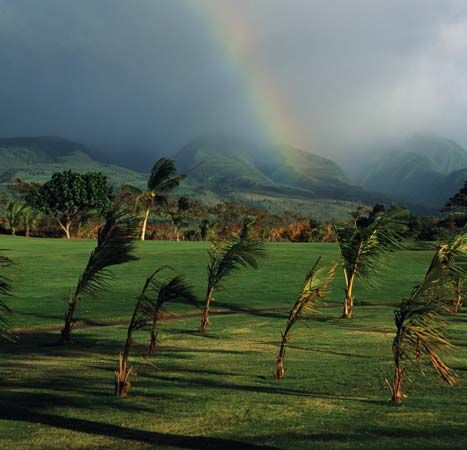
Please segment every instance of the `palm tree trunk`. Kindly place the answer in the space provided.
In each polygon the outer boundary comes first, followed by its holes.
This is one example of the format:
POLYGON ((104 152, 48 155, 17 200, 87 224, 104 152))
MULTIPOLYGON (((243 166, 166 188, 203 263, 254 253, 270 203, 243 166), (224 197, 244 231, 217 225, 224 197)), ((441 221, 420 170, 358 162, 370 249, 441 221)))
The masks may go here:
MULTIPOLYGON (((115 371, 115 384, 114 395, 121 397, 126 397, 131 387, 131 383, 129 382, 129 378, 132 372, 132 368, 128 366, 128 362, 130 349, 133 342, 132 335, 135 321, 139 308, 142 296, 140 296, 134 310, 127 332, 127 336, 123 352, 119 356, 119 369, 115 371)), ((147 281, 143 292, 149 282, 147 281)))
POLYGON ((126 397, 131 387, 131 383, 129 381, 129 376, 131 375, 132 369, 131 367, 128 367, 128 363, 129 353, 132 342, 132 337, 131 324, 130 324, 124 349, 123 353, 120 354, 119 361, 119 369, 115 371, 115 386, 114 395, 121 397, 126 397))
POLYGON ((354 301, 352 294, 352 288, 350 287, 345 289, 345 295, 343 312, 342 317, 343 318, 347 319, 352 318, 352 316, 354 301))
POLYGON ((403 374, 403 369, 399 366, 396 365, 394 369, 394 374, 392 382, 390 386, 392 396, 391 399, 391 403, 395 405, 399 405, 402 401, 403 397, 403 383, 404 379, 403 374))
POLYGON ((462 292, 463 283, 461 279, 460 278, 457 280, 456 287, 454 308, 455 313, 460 313, 462 308, 463 303, 462 292))
POLYGON ((285 347, 287 340, 287 335, 284 333, 282 336, 282 340, 280 348, 279 354, 276 360, 277 364, 275 376, 276 379, 279 380, 283 379, 285 376, 285 347))
POLYGON ((129 382, 129 378, 132 372, 132 368, 128 366, 128 353, 125 357, 125 354, 120 354, 119 363, 119 369, 115 371, 115 386, 114 395, 121 397, 126 397, 131 387, 131 383, 129 382))
POLYGON ((150 212, 150 208, 147 208, 145 212, 145 215, 143 220, 141 234, 141 238, 139 238, 143 241, 145 240, 146 230, 150 212))
POLYGON ((209 310, 212 299, 213 288, 210 285, 207 290, 203 315, 201 323, 201 331, 207 331, 207 330, 209 326, 209 310))
POLYGON ((150 341, 148 349, 148 354, 149 356, 153 356, 156 352, 157 337, 158 331, 158 327, 159 311, 160 310, 156 309, 154 314, 150 335, 150 341))
POLYGON ((61 344, 68 344, 72 342, 72 336, 71 336, 73 325, 73 316, 74 312, 78 299, 77 297, 73 297, 71 290, 69 294, 68 309, 65 315, 65 321, 64 326, 61 331, 61 344))

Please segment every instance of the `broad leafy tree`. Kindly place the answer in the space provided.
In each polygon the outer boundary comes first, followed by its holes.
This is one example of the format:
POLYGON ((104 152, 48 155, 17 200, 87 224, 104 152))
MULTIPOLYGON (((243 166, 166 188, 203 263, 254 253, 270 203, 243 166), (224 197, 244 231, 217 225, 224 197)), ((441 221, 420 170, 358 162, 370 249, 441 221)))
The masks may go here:
POLYGON ((65 321, 64 326, 61 332, 62 336, 62 343, 70 343, 75 310, 83 295, 94 297, 100 292, 109 288, 109 283, 113 277, 109 267, 126 263, 138 259, 133 255, 134 241, 138 228, 139 219, 135 216, 129 215, 124 210, 113 209, 107 215, 106 221, 99 231, 97 245, 91 254, 84 270, 79 279, 74 291, 70 291, 67 311, 65 315, 65 321))
POLYGON ((334 225, 334 231, 340 251, 345 280, 345 292, 343 313, 342 318, 352 318, 354 303, 354 288, 357 278, 364 279, 371 282, 370 278, 384 255, 402 247, 400 243, 402 239, 401 231, 407 216, 407 210, 395 208, 384 212, 371 213, 367 216, 357 218, 351 223, 334 225))
POLYGON ((51 180, 45 183, 41 188, 30 193, 26 199, 31 206, 41 211, 54 217, 66 235, 67 239, 71 239, 71 228, 74 223, 80 222, 82 216, 92 209, 96 210, 104 216, 111 206, 112 196, 112 190, 107 181, 106 177, 100 173, 78 173, 70 171, 53 173, 51 180))
POLYGON ((448 203, 446 204, 446 208, 452 210, 457 210, 466 211, 467 209, 467 181, 465 181, 463 186, 453 197, 449 199, 448 203))
POLYGON ((284 332, 282 334, 281 344, 278 356, 276 360, 276 367, 275 378, 279 380, 284 378, 286 370, 285 365, 285 361, 286 347, 289 340, 291 331, 293 327, 303 316, 308 311, 312 311, 317 305, 320 299, 324 298, 328 293, 330 284, 334 278, 338 264, 336 263, 326 266, 319 267, 320 259, 320 257, 306 276, 303 286, 290 312, 284 332))
POLYGON ((135 199, 137 209, 143 212, 143 219, 141 227, 141 240, 145 240, 147 226, 151 211, 155 207, 167 204, 167 194, 179 185, 184 176, 176 176, 176 167, 174 161, 166 158, 160 158, 154 165, 151 171, 147 184, 147 189, 143 190, 136 186, 129 184, 125 184, 121 186, 122 191, 133 195, 135 199))

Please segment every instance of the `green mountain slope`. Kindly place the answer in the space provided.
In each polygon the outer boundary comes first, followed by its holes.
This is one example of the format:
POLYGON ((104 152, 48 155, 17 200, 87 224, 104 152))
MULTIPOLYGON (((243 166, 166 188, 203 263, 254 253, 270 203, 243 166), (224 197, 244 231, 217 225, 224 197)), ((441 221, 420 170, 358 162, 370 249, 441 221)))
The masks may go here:
POLYGON ((255 143, 240 139, 217 136, 196 139, 176 153, 174 157, 180 172, 187 174, 187 179, 181 190, 188 194, 190 189, 201 197, 207 199, 233 199, 271 210, 283 210, 288 208, 325 217, 344 217, 355 202, 375 203, 389 200, 385 196, 372 194, 352 185, 342 169, 333 161, 289 146, 269 145, 255 143))
POLYGON ((114 165, 101 163, 92 158, 84 147, 79 144, 58 137, 33 137, 29 138, 16 138, 0 139, 0 185, 18 177, 27 181, 46 182, 54 172, 71 169, 78 172, 99 171, 106 175, 112 184, 118 185, 124 182, 130 182, 141 185, 145 182, 145 175, 114 165))
POLYGON ((384 193, 397 198, 437 208, 443 205, 449 197, 457 190, 458 178, 463 176, 462 169, 467 168, 467 152, 452 140, 426 135, 417 135, 406 141, 396 149, 387 153, 375 160, 364 166, 361 174, 362 186, 366 189, 384 193))
POLYGON ((290 193, 294 192, 298 195, 310 195, 332 197, 330 193, 333 189, 352 190, 350 182, 340 167, 331 160, 302 151, 289 146, 270 146, 253 143, 248 141, 234 138, 212 137, 196 139, 176 153, 175 158, 177 165, 181 171, 188 174, 189 179, 193 182, 202 184, 205 188, 225 191, 230 190, 262 190, 266 191, 290 193))

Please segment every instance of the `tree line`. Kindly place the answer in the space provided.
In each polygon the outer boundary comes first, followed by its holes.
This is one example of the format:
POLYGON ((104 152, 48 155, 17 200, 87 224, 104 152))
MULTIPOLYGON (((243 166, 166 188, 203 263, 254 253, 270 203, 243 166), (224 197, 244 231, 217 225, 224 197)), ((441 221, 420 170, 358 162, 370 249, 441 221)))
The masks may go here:
MULTIPOLYGON (((175 163, 170 159, 162 158, 154 164, 145 188, 125 184, 116 189, 110 186, 105 176, 100 173, 79 173, 68 171, 54 173, 49 181, 43 184, 30 183, 17 179, 7 184, 7 192, 0 192, 0 232, 17 235, 44 237, 95 238, 107 212, 114 202, 140 216, 140 239, 173 240, 202 240, 219 239, 241 230, 243 216, 252 220, 251 232, 260 241, 320 242, 335 242, 336 235, 333 222, 317 220, 295 212, 288 211, 278 214, 255 208, 233 201, 227 201, 214 204, 204 204, 195 198, 183 195, 170 195, 173 190, 180 185, 185 176, 176 173, 175 163)), ((403 238, 416 241, 432 241, 447 240, 465 227, 467 220, 465 212, 466 196, 465 187, 448 202, 442 216, 436 217, 420 217, 409 213, 403 238)), ((370 209, 360 206, 354 214, 354 219, 370 209)), ((378 205, 376 209, 385 209, 384 205, 378 205)))

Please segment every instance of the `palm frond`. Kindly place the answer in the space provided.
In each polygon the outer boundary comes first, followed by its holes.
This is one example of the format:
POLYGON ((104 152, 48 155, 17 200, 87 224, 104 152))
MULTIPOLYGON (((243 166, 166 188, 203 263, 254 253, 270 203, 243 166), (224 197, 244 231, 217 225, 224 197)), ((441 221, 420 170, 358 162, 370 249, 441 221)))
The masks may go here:
POLYGON ((321 258, 318 258, 316 262, 306 276, 301 290, 295 302, 290 311, 284 332, 280 335, 282 336, 275 375, 275 379, 282 379, 285 375, 285 360, 286 346, 290 338, 291 331, 296 322, 300 320, 306 310, 312 310, 317 304, 320 299, 325 297, 329 292, 330 285, 335 276, 338 265, 336 262, 328 266, 319 267, 321 258))
POLYGON ((259 259, 265 256, 264 245, 260 242, 242 239, 238 237, 234 237, 227 240, 219 242, 214 244, 209 251, 208 278, 208 282, 209 286, 219 289, 224 278, 233 272, 243 267, 249 267, 257 269, 259 264, 259 259))
POLYGON ((134 239, 138 232, 139 220, 137 216, 129 215, 126 211, 119 209, 114 209, 108 215, 105 223, 99 231, 97 246, 91 254, 86 267, 78 282, 75 293, 75 297, 84 293, 90 295, 94 295, 98 292, 107 288, 112 275, 108 268, 112 266, 121 264, 139 259, 132 254, 134 247, 134 239))
POLYGON ((122 192, 136 196, 139 196, 144 194, 144 191, 138 187, 133 185, 129 183, 125 183, 121 185, 120 189, 122 192))
POLYGON ((165 266, 158 269, 150 278, 146 288, 142 294, 138 308, 138 312, 133 327, 134 330, 147 328, 154 319, 163 309, 167 303, 187 303, 199 307, 198 300, 194 293, 191 285, 182 274, 160 280, 155 276, 160 272, 169 266, 165 266))
POLYGON ((163 192, 167 192, 177 187, 183 178, 183 176, 176 176, 176 168, 175 163, 173 160, 165 158, 160 158, 154 165, 151 171, 147 186, 152 191, 163 192))
MULTIPOLYGON (((5 297, 9 297, 11 294, 11 282, 9 278, 0 272, 0 337, 10 340, 14 340, 14 336, 13 336, 5 330, 9 327, 9 322, 7 316, 11 314, 11 310, 6 303, 4 299, 5 297)), ((0 254, 0 270, 2 271, 6 268, 11 267, 13 264, 12 260, 0 254)))
POLYGON ((399 307, 394 313, 394 317, 397 331, 393 343, 393 350, 396 366, 399 367, 403 361, 418 361, 424 356, 428 358, 429 362, 441 378, 449 384, 454 384, 455 378, 452 371, 439 354, 441 350, 451 347, 445 333, 446 322, 443 316, 449 312, 448 304, 452 287, 452 278, 453 274, 465 276, 465 267, 459 263, 459 257, 465 255, 465 236, 460 235, 448 243, 439 246, 435 253, 422 282, 414 288, 410 297, 402 301, 399 307))
POLYGON ((330 285, 335 276, 338 264, 337 261, 329 266, 325 266, 319 267, 320 259, 319 257, 311 270, 307 274, 302 289, 296 301, 289 314, 289 321, 293 323, 300 318, 305 309, 313 309, 319 299, 324 298, 329 292, 330 285))
POLYGON ((401 243, 402 237, 400 231, 404 223, 407 216, 407 211, 403 209, 393 209, 379 215, 367 227, 357 227, 353 225, 345 224, 334 224, 333 227, 341 255, 344 269, 348 274, 355 273, 358 277, 363 279, 368 277, 373 272, 377 270, 383 256, 387 253, 403 248, 401 243))

